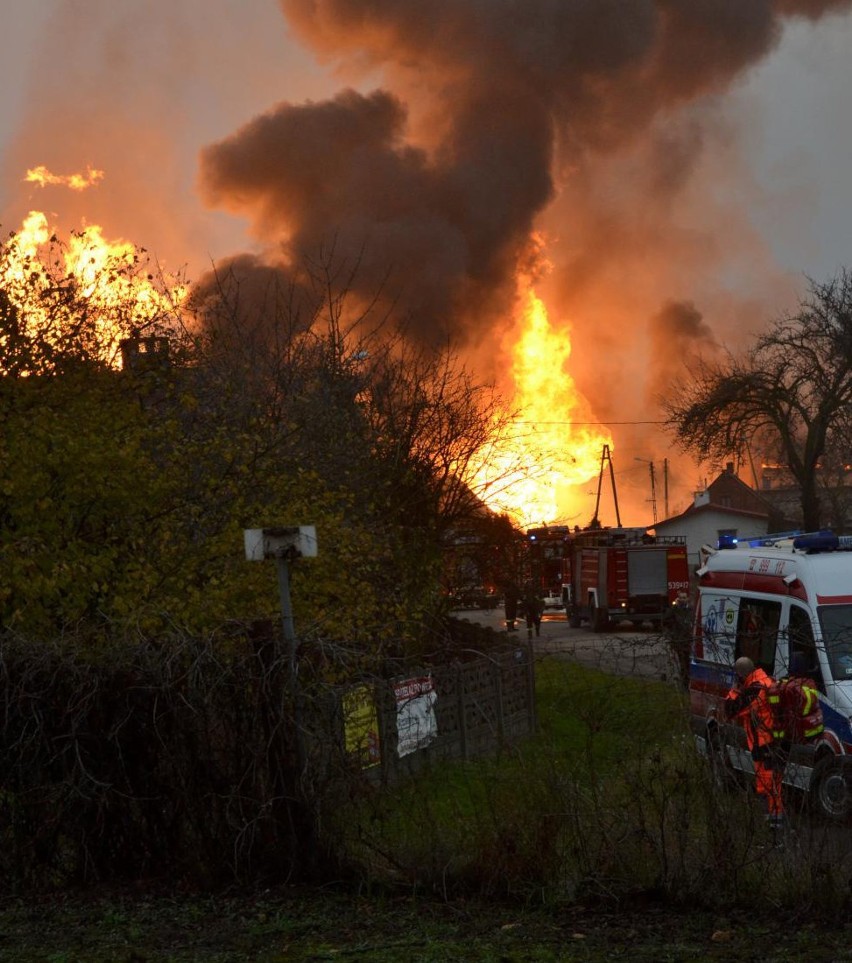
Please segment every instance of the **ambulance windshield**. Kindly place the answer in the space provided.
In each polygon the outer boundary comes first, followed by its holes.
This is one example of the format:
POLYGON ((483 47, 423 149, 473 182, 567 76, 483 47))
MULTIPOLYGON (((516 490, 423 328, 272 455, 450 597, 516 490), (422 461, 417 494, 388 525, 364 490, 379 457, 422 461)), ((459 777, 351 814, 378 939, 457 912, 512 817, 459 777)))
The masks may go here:
POLYGON ((832 676, 836 682, 852 681, 852 605, 819 606, 818 611, 826 651, 832 676))

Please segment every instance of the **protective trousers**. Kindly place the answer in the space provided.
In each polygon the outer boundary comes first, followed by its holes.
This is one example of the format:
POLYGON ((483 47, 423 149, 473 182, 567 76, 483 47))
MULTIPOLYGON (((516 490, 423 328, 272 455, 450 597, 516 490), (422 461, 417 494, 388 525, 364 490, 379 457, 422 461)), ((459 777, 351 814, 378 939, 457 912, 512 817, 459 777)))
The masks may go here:
POLYGON ((771 818, 783 817, 784 811, 782 792, 782 770, 771 763, 767 765, 765 761, 753 760, 755 772, 755 787, 758 795, 766 809, 767 815, 771 818))

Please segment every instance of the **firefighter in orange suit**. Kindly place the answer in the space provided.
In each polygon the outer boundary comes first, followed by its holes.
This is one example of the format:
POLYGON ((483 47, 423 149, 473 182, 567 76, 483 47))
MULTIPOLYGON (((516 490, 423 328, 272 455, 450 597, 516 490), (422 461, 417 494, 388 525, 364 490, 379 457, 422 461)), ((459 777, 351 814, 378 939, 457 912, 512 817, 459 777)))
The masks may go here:
POLYGON ((769 694, 774 681, 748 657, 737 658, 734 666, 736 678, 733 686, 725 699, 724 708, 726 717, 739 719, 744 727, 755 770, 755 784, 756 790, 765 807, 770 824, 775 828, 783 825, 784 815, 781 784, 784 763, 775 743, 774 733, 775 725, 769 694))

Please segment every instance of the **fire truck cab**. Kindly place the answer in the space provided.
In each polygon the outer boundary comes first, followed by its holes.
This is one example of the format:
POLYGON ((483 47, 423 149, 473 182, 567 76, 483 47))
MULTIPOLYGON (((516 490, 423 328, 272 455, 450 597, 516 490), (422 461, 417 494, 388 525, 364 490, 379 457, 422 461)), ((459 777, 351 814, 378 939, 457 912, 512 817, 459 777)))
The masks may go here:
POLYGON ((812 742, 792 747, 783 782, 806 792, 818 813, 831 820, 845 820, 852 812, 852 629, 852 538, 821 532, 796 536, 768 536, 744 542, 723 539, 698 570, 698 591, 689 674, 689 687, 692 728, 700 751, 710 759, 719 772, 754 773, 742 727, 725 720, 722 703, 734 680, 734 662, 741 656, 747 656, 776 680, 786 675, 793 653, 803 653, 818 691, 826 730, 812 742))

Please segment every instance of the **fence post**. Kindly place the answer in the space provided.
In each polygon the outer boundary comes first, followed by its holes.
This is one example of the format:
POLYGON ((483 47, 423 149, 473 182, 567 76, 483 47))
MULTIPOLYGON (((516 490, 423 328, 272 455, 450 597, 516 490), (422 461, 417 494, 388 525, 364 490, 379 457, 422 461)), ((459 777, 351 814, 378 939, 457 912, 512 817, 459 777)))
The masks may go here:
POLYGON ((526 672, 529 732, 532 734, 536 732, 537 728, 536 693, 535 690, 535 673, 534 652, 532 642, 528 641, 526 647, 526 672))
POLYGON ((457 706, 460 746, 462 759, 467 760, 468 756, 465 689, 463 675, 463 667, 459 662, 455 667, 455 673, 457 692, 457 706))

